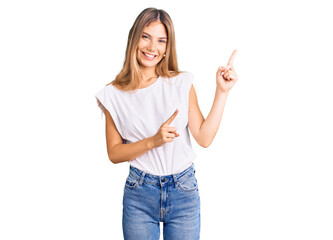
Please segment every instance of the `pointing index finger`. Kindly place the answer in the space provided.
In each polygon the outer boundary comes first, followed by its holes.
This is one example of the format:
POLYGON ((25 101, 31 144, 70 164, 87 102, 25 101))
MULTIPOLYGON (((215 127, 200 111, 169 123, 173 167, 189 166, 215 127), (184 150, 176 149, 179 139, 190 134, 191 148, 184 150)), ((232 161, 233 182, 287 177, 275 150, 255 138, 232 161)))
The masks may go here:
POLYGON ((165 122, 164 124, 170 125, 171 123, 175 118, 178 113, 178 109, 176 109, 176 110, 170 118, 166 121, 165 122))
POLYGON ((233 64, 235 56, 236 56, 237 50, 235 49, 232 54, 231 57, 230 57, 228 62, 227 67, 231 67, 233 64))

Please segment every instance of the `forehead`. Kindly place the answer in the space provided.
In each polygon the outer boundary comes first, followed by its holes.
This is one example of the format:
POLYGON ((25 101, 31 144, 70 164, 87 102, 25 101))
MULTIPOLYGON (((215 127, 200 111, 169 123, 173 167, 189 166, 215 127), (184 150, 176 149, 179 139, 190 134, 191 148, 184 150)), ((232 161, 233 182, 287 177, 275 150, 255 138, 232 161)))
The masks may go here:
POLYGON ((144 27, 143 32, 145 32, 153 36, 160 37, 167 37, 167 35, 166 30, 164 26, 161 22, 155 21, 148 24, 148 25, 144 27))

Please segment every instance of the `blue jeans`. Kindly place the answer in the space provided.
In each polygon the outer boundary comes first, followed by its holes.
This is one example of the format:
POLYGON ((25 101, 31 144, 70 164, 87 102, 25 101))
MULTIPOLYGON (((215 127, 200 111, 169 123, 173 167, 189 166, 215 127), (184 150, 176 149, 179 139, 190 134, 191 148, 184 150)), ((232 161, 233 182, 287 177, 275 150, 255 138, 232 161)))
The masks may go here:
POLYGON ((123 217, 122 221, 124 240, 158 240, 160 235, 160 222, 163 222, 163 236, 164 240, 196 240, 200 238, 200 199, 198 185, 195 176, 194 163, 188 168, 181 173, 164 176, 151 175, 131 166, 124 188, 123 205, 123 217))

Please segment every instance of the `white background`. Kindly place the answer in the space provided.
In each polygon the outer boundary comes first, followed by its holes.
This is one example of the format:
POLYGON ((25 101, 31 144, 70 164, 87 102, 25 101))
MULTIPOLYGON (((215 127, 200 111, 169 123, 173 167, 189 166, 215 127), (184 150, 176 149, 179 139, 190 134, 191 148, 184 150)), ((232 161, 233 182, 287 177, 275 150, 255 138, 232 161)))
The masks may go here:
POLYGON ((53 1, 13 1, 0 2, 0 92, 1 116, 0 133, 1 143, 0 160, 0 239, 8 240, 15 239, 71 239, 122 239, 122 201, 124 184, 129 168, 128 163, 112 164, 107 157, 105 137, 105 122, 94 96, 102 87, 113 80, 123 64, 128 32, 138 14, 148 6, 166 10, 172 18, 176 33, 176 44, 180 70, 192 72, 196 78, 194 84, 202 113, 206 117, 211 109, 216 86, 215 74, 218 66, 225 65, 234 49, 239 49, 234 64, 240 79, 230 92, 220 127, 212 145, 208 148, 202 148, 191 138, 196 157, 195 163, 201 198, 201 239, 243 240, 248 239, 262 240, 333 239, 333 156, 332 149, 333 123, 332 68, 333 44, 332 29, 333 15, 328 1, 207 1, 88 1, 63 0, 53 1))

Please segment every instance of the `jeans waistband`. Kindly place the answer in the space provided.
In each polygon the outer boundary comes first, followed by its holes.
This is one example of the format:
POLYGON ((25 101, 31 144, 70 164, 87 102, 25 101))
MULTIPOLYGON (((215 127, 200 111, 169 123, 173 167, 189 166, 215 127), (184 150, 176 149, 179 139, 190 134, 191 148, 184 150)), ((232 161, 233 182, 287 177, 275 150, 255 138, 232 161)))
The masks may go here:
POLYGON ((175 174, 160 176, 147 173, 141 170, 130 165, 130 170, 129 174, 133 177, 139 180, 142 185, 143 180, 144 181, 151 184, 160 185, 168 183, 176 183, 180 181, 184 181, 186 179, 195 175, 195 170, 194 163, 192 163, 192 165, 183 171, 179 173, 175 174))

